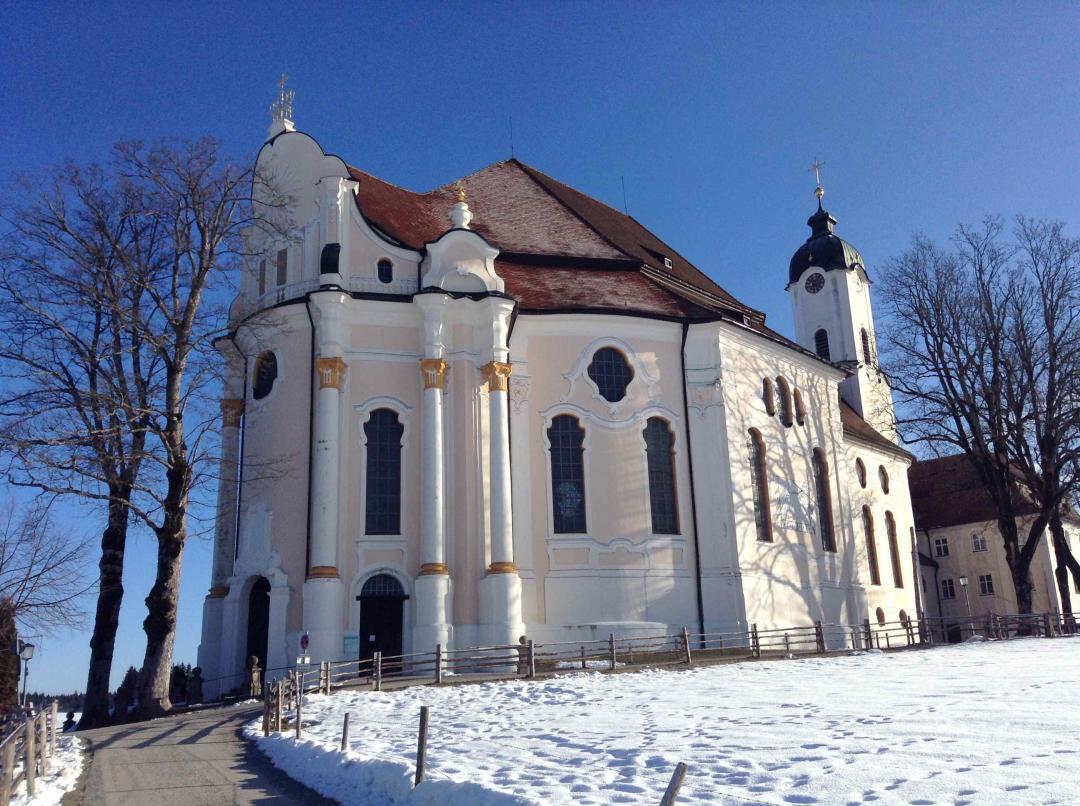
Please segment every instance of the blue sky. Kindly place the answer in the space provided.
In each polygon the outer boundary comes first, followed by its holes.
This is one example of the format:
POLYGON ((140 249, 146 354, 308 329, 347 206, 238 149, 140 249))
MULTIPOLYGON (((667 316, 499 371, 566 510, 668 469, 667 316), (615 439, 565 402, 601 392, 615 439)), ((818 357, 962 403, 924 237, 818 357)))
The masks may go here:
MULTIPOLYGON (((614 206, 622 207, 624 179, 629 211, 743 301, 765 311, 773 327, 791 333, 790 308, 784 289, 788 258, 809 233, 804 222, 814 208, 811 160, 824 159, 825 204, 839 219, 838 231, 860 249, 871 271, 904 249, 916 230, 944 239, 958 222, 976 221, 989 212, 1063 218, 1075 233, 1080 214, 1080 5, 1062 3, 892 4, 584 3, 150 3, 10 3, 0 19, 0 172, 35 171, 66 159, 102 160, 116 139, 215 134, 236 154, 253 154, 263 140, 278 73, 290 75, 297 125, 353 164, 405 187, 428 189, 510 155, 510 118, 518 158, 614 206)), ((113 683, 143 656, 143 600, 152 582, 153 544, 149 534, 133 535, 113 683)), ((60 691, 84 687, 88 631, 42 637, 30 686, 60 691)), ((186 554, 176 658, 194 663, 209 569, 209 544, 194 539, 186 554)), ((93 532, 93 518, 86 514, 72 525, 93 532)))

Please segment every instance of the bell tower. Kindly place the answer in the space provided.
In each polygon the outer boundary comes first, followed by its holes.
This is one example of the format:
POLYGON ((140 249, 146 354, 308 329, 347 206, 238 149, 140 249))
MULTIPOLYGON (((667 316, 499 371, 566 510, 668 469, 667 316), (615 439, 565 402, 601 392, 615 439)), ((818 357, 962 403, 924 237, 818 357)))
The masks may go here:
POLYGON ((877 346, 870 294, 871 283, 860 253, 835 233, 837 219, 823 207, 824 189, 820 181, 821 162, 816 160, 811 168, 816 174, 818 209, 807 221, 812 234, 790 259, 788 289, 792 299, 797 343, 821 357, 845 368, 853 374, 840 384, 842 399, 879 432, 895 442, 897 438, 891 390, 879 366, 877 346))

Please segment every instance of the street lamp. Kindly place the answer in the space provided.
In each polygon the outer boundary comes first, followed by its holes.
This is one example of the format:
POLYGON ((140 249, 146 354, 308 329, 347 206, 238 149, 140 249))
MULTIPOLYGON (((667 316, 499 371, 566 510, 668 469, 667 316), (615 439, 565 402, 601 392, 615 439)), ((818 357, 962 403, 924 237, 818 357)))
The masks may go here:
POLYGON ((28 665, 33 656, 35 647, 32 643, 23 642, 19 640, 19 657, 24 661, 23 680, 22 705, 25 707, 26 703, 27 679, 28 675, 28 665))
POLYGON ((969 630, 974 637, 974 630, 972 618, 968 588, 969 581, 967 575, 961 575, 959 578, 960 585, 964 593, 965 605, 968 621, 969 630))

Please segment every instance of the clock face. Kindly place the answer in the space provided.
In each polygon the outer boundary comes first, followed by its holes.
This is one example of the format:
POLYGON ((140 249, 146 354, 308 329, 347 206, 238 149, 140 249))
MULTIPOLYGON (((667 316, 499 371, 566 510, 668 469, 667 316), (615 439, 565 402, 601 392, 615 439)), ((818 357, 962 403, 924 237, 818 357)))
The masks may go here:
POLYGON ((818 273, 814 273, 807 278, 805 282, 805 287, 806 291, 812 294, 816 294, 822 290, 824 285, 824 276, 818 273))

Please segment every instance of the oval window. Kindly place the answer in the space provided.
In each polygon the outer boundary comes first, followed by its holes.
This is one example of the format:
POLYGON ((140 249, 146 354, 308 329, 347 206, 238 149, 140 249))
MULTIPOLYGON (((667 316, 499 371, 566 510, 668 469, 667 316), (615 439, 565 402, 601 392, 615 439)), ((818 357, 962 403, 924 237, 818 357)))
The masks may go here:
POLYGON ((278 372, 276 356, 272 351, 266 351, 258 356, 255 365, 253 380, 252 397, 257 400, 264 398, 270 393, 276 380, 278 372))
POLYGON ((596 351, 587 371, 589 376, 596 385, 602 397, 609 402, 618 402, 625 397, 627 387, 634 377, 634 373, 622 352, 612 347, 605 347, 596 351))
POLYGON ((388 284, 392 282, 393 278, 393 265, 391 261, 387 259, 383 259, 377 262, 377 273, 378 279, 381 283, 388 284))

